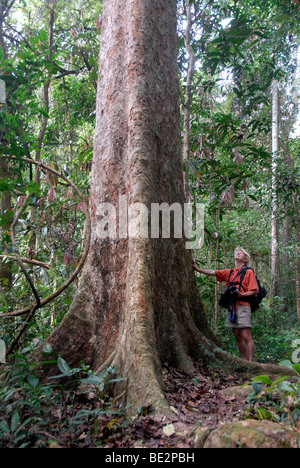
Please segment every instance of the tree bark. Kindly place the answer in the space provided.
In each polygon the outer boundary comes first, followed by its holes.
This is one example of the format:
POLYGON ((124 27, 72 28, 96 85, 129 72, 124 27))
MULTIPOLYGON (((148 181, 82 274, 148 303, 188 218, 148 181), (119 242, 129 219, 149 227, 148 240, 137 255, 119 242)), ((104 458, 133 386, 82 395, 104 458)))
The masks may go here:
POLYGON ((296 300, 297 314, 299 325, 300 323, 300 257, 300 246, 299 223, 299 210, 297 202, 297 195, 295 192, 293 195, 293 201, 295 212, 295 266, 296 274, 295 272, 296 280, 296 300))
POLYGON ((189 167, 188 163, 190 156, 190 121, 192 97, 192 84, 195 71, 196 54, 193 49, 191 42, 191 32, 193 23, 192 16, 192 6, 190 0, 186 0, 186 28, 184 33, 184 37, 185 45, 188 55, 188 70, 186 82, 185 100, 184 107, 183 137, 183 159, 185 166, 184 177, 185 193, 185 197, 186 201, 189 201, 189 190, 188 186, 189 176, 189 167))
MULTIPOLYGON (((5 264, 0 257, 0 284, 6 291, 10 291, 12 287, 12 275, 11 262, 5 264)), ((1 205, 1 213, 3 216, 8 218, 9 213, 8 212, 11 208, 11 197, 10 192, 5 192, 2 194, 1 205)), ((1 179, 7 178, 9 176, 8 171, 8 166, 6 158, 0 157, 0 173, 1 179)), ((2 240, 5 236, 9 236, 10 226, 10 221, 1 226, 1 234, 2 240)), ((5 245, 10 242, 1 243, 2 249, 6 250, 5 245)))
POLYGON ((288 312, 289 304, 289 300, 291 296, 292 291, 291 287, 290 270, 290 256, 288 251, 290 239, 290 221, 291 223, 290 217, 288 213, 288 207, 286 203, 285 207, 285 211, 283 220, 282 241, 283 245, 282 264, 282 271, 280 275, 283 289, 282 293, 283 299, 283 310, 288 312))
POLYGON ((272 228, 271 253, 271 266, 272 282, 271 293, 272 297, 278 296, 280 292, 279 291, 279 239, 278 216, 278 207, 277 184, 277 162, 279 145, 278 147, 278 124, 279 120, 278 97, 278 83, 275 79, 273 82, 273 88, 272 121, 272 213, 271 224, 272 228))
POLYGON ((97 115, 91 183, 90 208, 92 225, 91 246, 79 287, 69 311, 60 325, 51 335, 48 342, 70 365, 76 365, 81 361, 99 371, 110 363, 124 380, 118 386, 117 393, 124 393, 124 405, 134 414, 140 406, 151 406, 157 413, 170 411, 163 392, 164 387, 162 369, 166 363, 188 372, 194 372, 191 358, 204 359, 205 349, 218 360, 222 352, 208 326, 197 287, 190 251, 185 248, 185 240, 180 238, 144 238, 128 236, 124 225, 114 236, 114 224, 107 221, 108 235, 104 240, 100 234, 99 223, 107 220, 103 203, 112 203, 115 207, 118 222, 123 217, 127 207, 119 205, 119 196, 130 205, 139 201, 149 208, 152 203, 184 204, 184 189, 182 168, 176 34, 176 0, 104 0, 102 39, 100 58, 100 73, 97 98, 97 115))
POLYGON ((98 88, 94 157, 91 181, 90 207, 92 220, 92 234, 90 252, 79 286, 79 290, 65 319, 48 341, 71 365, 82 360, 96 369, 114 353, 114 363, 119 374, 127 377, 127 403, 165 405, 162 389, 161 365, 166 362, 188 371, 194 371, 190 357, 201 357, 199 328, 210 340, 214 338, 208 327, 196 284, 190 251, 186 250, 184 239, 148 239, 124 237, 102 239, 98 237, 99 208, 105 201, 115 205, 119 220, 119 196, 126 196, 129 205, 139 202, 150 208, 151 203, 185 204, 182 170, 178 74, 176 56, 176 0, 150 0, 112 0, 104 2, 102 41, 100 57, 100 80, 98 88))

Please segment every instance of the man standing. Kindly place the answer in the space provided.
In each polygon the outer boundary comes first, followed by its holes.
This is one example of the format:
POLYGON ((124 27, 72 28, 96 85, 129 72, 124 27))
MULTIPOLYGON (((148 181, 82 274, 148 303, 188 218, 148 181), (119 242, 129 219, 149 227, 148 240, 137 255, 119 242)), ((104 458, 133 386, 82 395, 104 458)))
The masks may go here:
POLYGON ((254 355, 254 343, 251 332, 252 325, 251 314, 251 306, 249 302, 250 297, 258 294, 259 290, 256 278, 253 270, 248 269, 240 286, 240 276, 244 267, 250 267, 251 263, 251 256, 240 246, 235 249, 235 269, 216 270, 204 269, 200 268, 193 261, 194 270, 200 273, 213 276, 220 282, 225 281, 228 287, 233 284, 236 286, 235 291, 235 297, 232 302, 234 305, 234 320, 229 312, 225 326, 233 329, 239 350, 242 358, 252 362, 254 355))

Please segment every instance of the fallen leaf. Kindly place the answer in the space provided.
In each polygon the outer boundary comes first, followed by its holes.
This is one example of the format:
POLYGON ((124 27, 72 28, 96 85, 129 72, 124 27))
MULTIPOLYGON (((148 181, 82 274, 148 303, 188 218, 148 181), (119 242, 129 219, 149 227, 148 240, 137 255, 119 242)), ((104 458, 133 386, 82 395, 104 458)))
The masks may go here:
POLYGON ((176 433, 174 432, 176 432, 173 424, 170 424, 163 427, 163 432, 166 436, 170 437, 172 435, 176 433))

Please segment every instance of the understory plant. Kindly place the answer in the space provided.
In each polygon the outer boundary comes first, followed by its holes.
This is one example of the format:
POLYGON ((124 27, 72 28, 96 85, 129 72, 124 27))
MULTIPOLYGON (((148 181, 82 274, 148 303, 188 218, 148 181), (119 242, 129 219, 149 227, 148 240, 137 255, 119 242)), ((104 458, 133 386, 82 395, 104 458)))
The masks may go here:
POLYGON ((280 365, 294 369, 298 375, 294 377, 284 376, 273 381, 266 375, 261 375, 253 378, 251 382, 252 390, 247 399, 248 408, 247 417, 254 417, 260 420, 268 420, 283 423, 296 429, 300 429, 300 364, 295 364, 290 361, 286 360, 280 363, 280 365))
MULTIPOLYGON (((59 356, 53 361, 45 361, 45 363, 56 364, 60 372, 58 375, 44 379, 39 366, 27 354, 26 350, 15 354, 13 364, 3 372, 0 388, 0 447, 13 448, 40 447, 47 446, 52 443, 63 433, 70 439, 70 434, 74 433, 75 440, 77 433, 82 433, 82 428, 90 428, 91 436, 97 446, 97 432, 94 428, 97 424, 97 419, 100 415, 109 422, 122 414, 122 407, 108 397, 107 386, 119 380, 114 369, 110 367, 97 375, 87 366, 82 362, 78 368, 71 368, 63 358, 59 356), (59 425, 55 421, 59 420, 59 425)), ((44 351, 45 355, 51 355, 53 351, 50 345, 44 345, 44 351)))

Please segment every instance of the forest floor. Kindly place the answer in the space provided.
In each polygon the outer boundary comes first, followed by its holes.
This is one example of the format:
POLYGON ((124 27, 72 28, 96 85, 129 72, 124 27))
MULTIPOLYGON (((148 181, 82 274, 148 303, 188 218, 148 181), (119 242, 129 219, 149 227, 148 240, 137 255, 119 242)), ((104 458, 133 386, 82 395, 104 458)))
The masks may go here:
POLYGON ((51 407, 43 421, 35 428, 31 426, 32 445, 36 447, 87 448, 99 447, 104 448, 190 448, 194 447, 194 439, 193 430, 197 427, 206 427, 216 426, 220 423, 238 421, 244 419, 247 408, 245 404, 245 399, 227 398, 219 394, 223 389, 240 386, 245 382, 240 378, 230 376, 219 370, 204 368, 198 364, 197 371, 194 375, 186 375, 171 368, 163 370, 166 387, 166 397, 174 413, 174 417, 170 418, 151 414, 151 408, 142 408, 139 416, 132 420, 126 418, 121 414, 102 413, 92 418, 86 417, 78 424, 72 423, 79 411, 86 410, 86 415, 91 414, 97 407, 97 400, 93 394, 77 393, 73 401, 62 407, 61 402, 51 407), (37 437, 32 436, 36 432, 37 437))
MULTIPOLYGON (((243 385, 245 381, 238 377, 230 376, 221 371, 198 367, 197 371, 193 376, 181 373, 174 369, 165 369, 166 397, 174 413, 174 417, 167 419, 163 417, 147 415, 132 422, 121 438, 114 441, 114 446, 126 447, 169 448, 193 448, 195 443, 194 431, 196 427, 217 427, 220 423, 237 421, 244 419, 247 409, 245 405, 246 398, 240 399, 232 399, 220 395, 221 390, 243 385)), ((112 447, 111 442, 107 440, 106 447, 112 447)))
MULTIPOLYGON (((205 366, 201 361, 193 365, 197 371, 191 376, 172 368, 164 367, 165 394, 173 414, 168 417, 154 413, 151 408, 141 408, 139 414, 134 418, 126 417, 120 407, 120 401, 112 401, 105 397, 103 392, 97 393, 95 385, 89 387, 76 386, 72 388, 51 383, 32 388, 33 382, 28 386, 28 377, 26 386, 16 383, 2 397, 0 408, 0 448, 73 448, 136 449, 140 448, 159 449, 192 449, 198 446, 202 446, 202 442, 211 431, 225 423, 235 423, 244 421, 241 425, 257 423, 257 407, 261 403, 253 396, 253 386, 248 386, 246 380, 240 376, 232 376, 217 368, 205 366), (49 399, 45 398, 46 393, 50 395, 49 399), (250 401, 246 400, 250 394, 250 401)), ((283 411, 290 415, 298 407, 295 399, 288 395, 287 399, 288 409, 283 411)), ((299 446, 300 434, 300 412, 297 411, 298 427, 294 429, 298 435, 292 446, 299 446)), ((274 398, 273 403, 281 404, 281 400, 274 398)), ((286 442, 283 434, 281 441, 286 442)), ((276 423, 275 436, 278 432, 276 423)), ((294 437, 294 432, 288 436, 294 437)))

